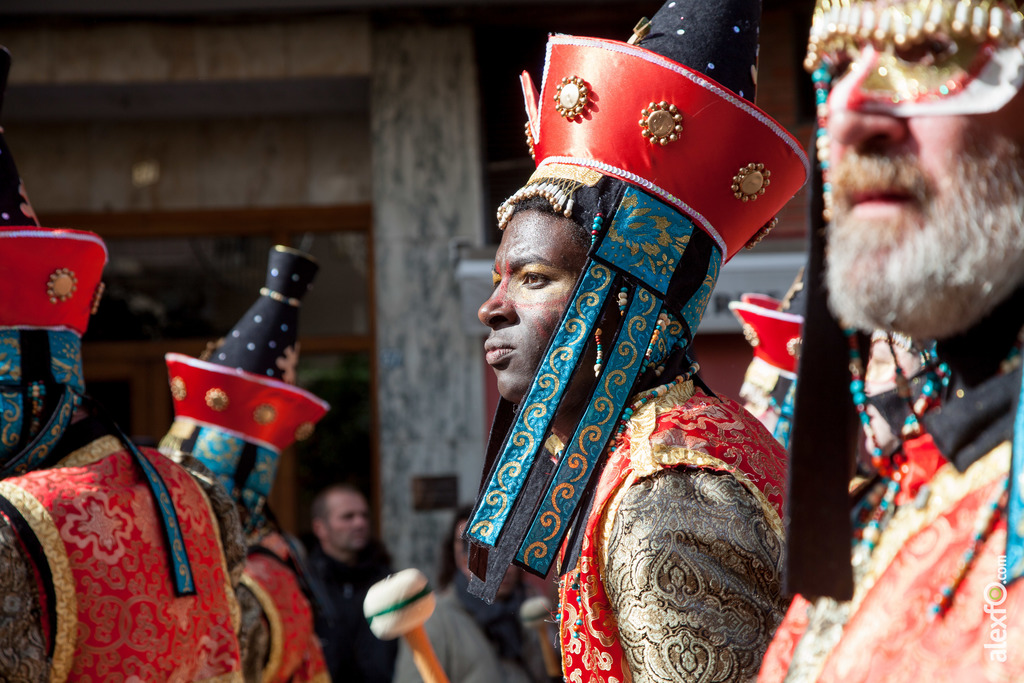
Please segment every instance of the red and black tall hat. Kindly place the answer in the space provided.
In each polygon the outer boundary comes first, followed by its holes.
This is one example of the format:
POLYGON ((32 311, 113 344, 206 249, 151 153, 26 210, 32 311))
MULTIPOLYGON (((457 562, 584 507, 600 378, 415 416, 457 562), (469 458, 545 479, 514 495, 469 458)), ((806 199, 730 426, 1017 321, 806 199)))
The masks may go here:
MULTIPOLYGON (((19 474, 42 466, 82 401, 84 382, 81 366, 81 337, 86 330, 90 316, 98 304, 102 289, 100 278, 108 257, 104 243, 95 233, 40 227, 24 188, 12 154, 0 128, 0 412, 3 416, 3 437, 0 441, 0 476, 19 474)), ((6 48, 0 48, 0 107, 12 59, 6 48)))
POLYGON ((629 42, 561 35, 550 37, 540 92, 527 73, 521 79, 526 101, 527 140, 538 167, 528 182, 498 209, 500 228, 528 203, 538 203, 577 222, 593 236, 589 259, 519 411, 501 401, 491 434, 482 487, 465 536, 473 544, 471 592, 492 600, 510 562, 544 576, 578 511, 585 508, 603 462, 603 453, 632 394, 687 370, 686 352, 710 298, 721 265, 748 243, 755 242, 773 225, 776 214, 804 183, 808 161, 796 139, 754 104, 760 1, 734 0, 711 4, 685 0, 666 2, 651 22, 640 22, 629 42), (540 457, 556 414, 562 424, 578 425, 561 458, 540 457), (571 416, 562 400, 570 383, 589 399, 584 410, 571 416), (594 332, 599 328, 606 343, 603 365, 593 372, 594 332))
POLYGON ((297 440, 306 439, 329 408, 328 404, 309 392, 295 386, 299 347, 297 339, 299 307, 319 267, 310 255, 279 244, 270 250, 265 284, 259 297, 232 330, 209 351, 209 358, 201 360, 173 353, 166 356, 176 420, 160 445, 165 452, 179 450, 195 456, 207 465, 250 514, 248 526, 258 525, 274 479, 281 451, 297 440))
MULTIPOLYGON (((138 464, 156 501, 170 501, 166 484, 151 463, 97 404, 85 395, 80 341, 102 294, 101 273, 107 261, 107 249, 99 236, 86 231, 40 228, 4 136, 0 128, 0 433, 0 479, 55 465, 70 450, 101 433, 115 435, 138 464), (73 414, 81 408, 94 414, 71 427, 73 414)), ((177 595, 192 595, 195 591, 192 572, 175 509, 161 504, 158 508, 169 560, 169 571, 177 595)), ((11 59, 6 48, 0 48, 0 99, 5 88, 11 59)))

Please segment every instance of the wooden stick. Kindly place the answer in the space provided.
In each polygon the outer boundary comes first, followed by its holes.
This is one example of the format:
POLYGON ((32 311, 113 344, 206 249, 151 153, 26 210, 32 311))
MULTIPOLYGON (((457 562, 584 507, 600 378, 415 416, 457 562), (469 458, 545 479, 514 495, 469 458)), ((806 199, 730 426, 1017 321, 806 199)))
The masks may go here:
POLYGON ((541 650, 546 672, 551 677, 558 678, 562 678, 562 672, 560 659, 550 638, 550 634, 547 625, 544 621, 538 621, 533 626, 539 637, 541 650))
POLYGON ((420 625, 415 627, 403 635, 412 650, 414 662, 425 683, 450 683, 438 660, 424 628, 420 625))

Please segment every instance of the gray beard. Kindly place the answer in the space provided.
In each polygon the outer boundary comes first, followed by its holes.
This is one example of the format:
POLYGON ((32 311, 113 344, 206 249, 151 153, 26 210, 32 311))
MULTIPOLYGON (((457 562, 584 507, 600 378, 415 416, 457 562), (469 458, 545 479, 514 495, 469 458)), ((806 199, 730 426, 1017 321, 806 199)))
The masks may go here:
POLYGON ((921 225, 859 220, 850 215, 847 195, 836 181, 835 221, 829 226, 826 277, 831 311, 844 324, 867 332, 881 330, 902 332, 917 340, 945 339, 970 329, 1024 282, 1024 174, 1019 149, 1008 141, 982 153, 976 143, 968 146, 971 151, 948 162, 954 167, 953 188, 945 197, 937 197, 910 161, 897 159, 893 169, 888 158, 852 156, 835 180, 847 179, 850 184, 894 183, 912 192, 922 208, 921 225))

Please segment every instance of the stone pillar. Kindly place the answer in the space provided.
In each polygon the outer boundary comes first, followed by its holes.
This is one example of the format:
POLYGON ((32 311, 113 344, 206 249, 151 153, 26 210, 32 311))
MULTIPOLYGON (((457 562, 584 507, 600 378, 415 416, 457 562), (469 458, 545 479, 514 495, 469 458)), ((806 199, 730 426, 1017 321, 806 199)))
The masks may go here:
POLYGON ((382 536, 393 556, 395 568, 415 566, 434 577, 441 537, 452 517, 451 511, 414 511, 409 498, 413 476, 458 475, 460 503, 471 501, 478 487, 484 447, 484 407, 481 337, 465 334, 460 324, 460 305, 451 254, 456 240, 479 244, 482 233, 482 156, 477 81, 472 35, 468 27, 435 28, 419 25, 382 28, 374 33, 371 96, 375 281, 382 536))

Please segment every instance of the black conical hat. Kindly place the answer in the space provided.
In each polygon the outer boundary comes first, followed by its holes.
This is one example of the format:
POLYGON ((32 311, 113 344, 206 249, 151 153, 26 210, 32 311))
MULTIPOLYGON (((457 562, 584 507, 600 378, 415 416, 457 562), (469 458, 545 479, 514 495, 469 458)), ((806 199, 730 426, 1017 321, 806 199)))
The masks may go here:
POLYGON ((297 337, 298 315, 301 299, 311 287, 319 266, 309 254, 279 244, 270 250, 265 286, 260 289, 260 296, 207 359, 215 364, 236 368, 255 374, 294 383, 292 370, 297 359, 296 341, 297 337))
MULTIPOLYGON (((24 191, 18 171, 3 134, 3 128, 0 126, 0 228, 24 226, 33 226, 38 227, 39 223, 24 191)), ((11 56, 7 49, 0 45, 0 111, 2 107, 11 63, 11 56)))
POLYGON ((696 0, 671 0, 663 5, 651 20, 650 32, 638 44, 707 76, 741 97, 753 102, 756 94, 756 70, 761 6, 760 0, 726 0, 711 2, 696 0))

